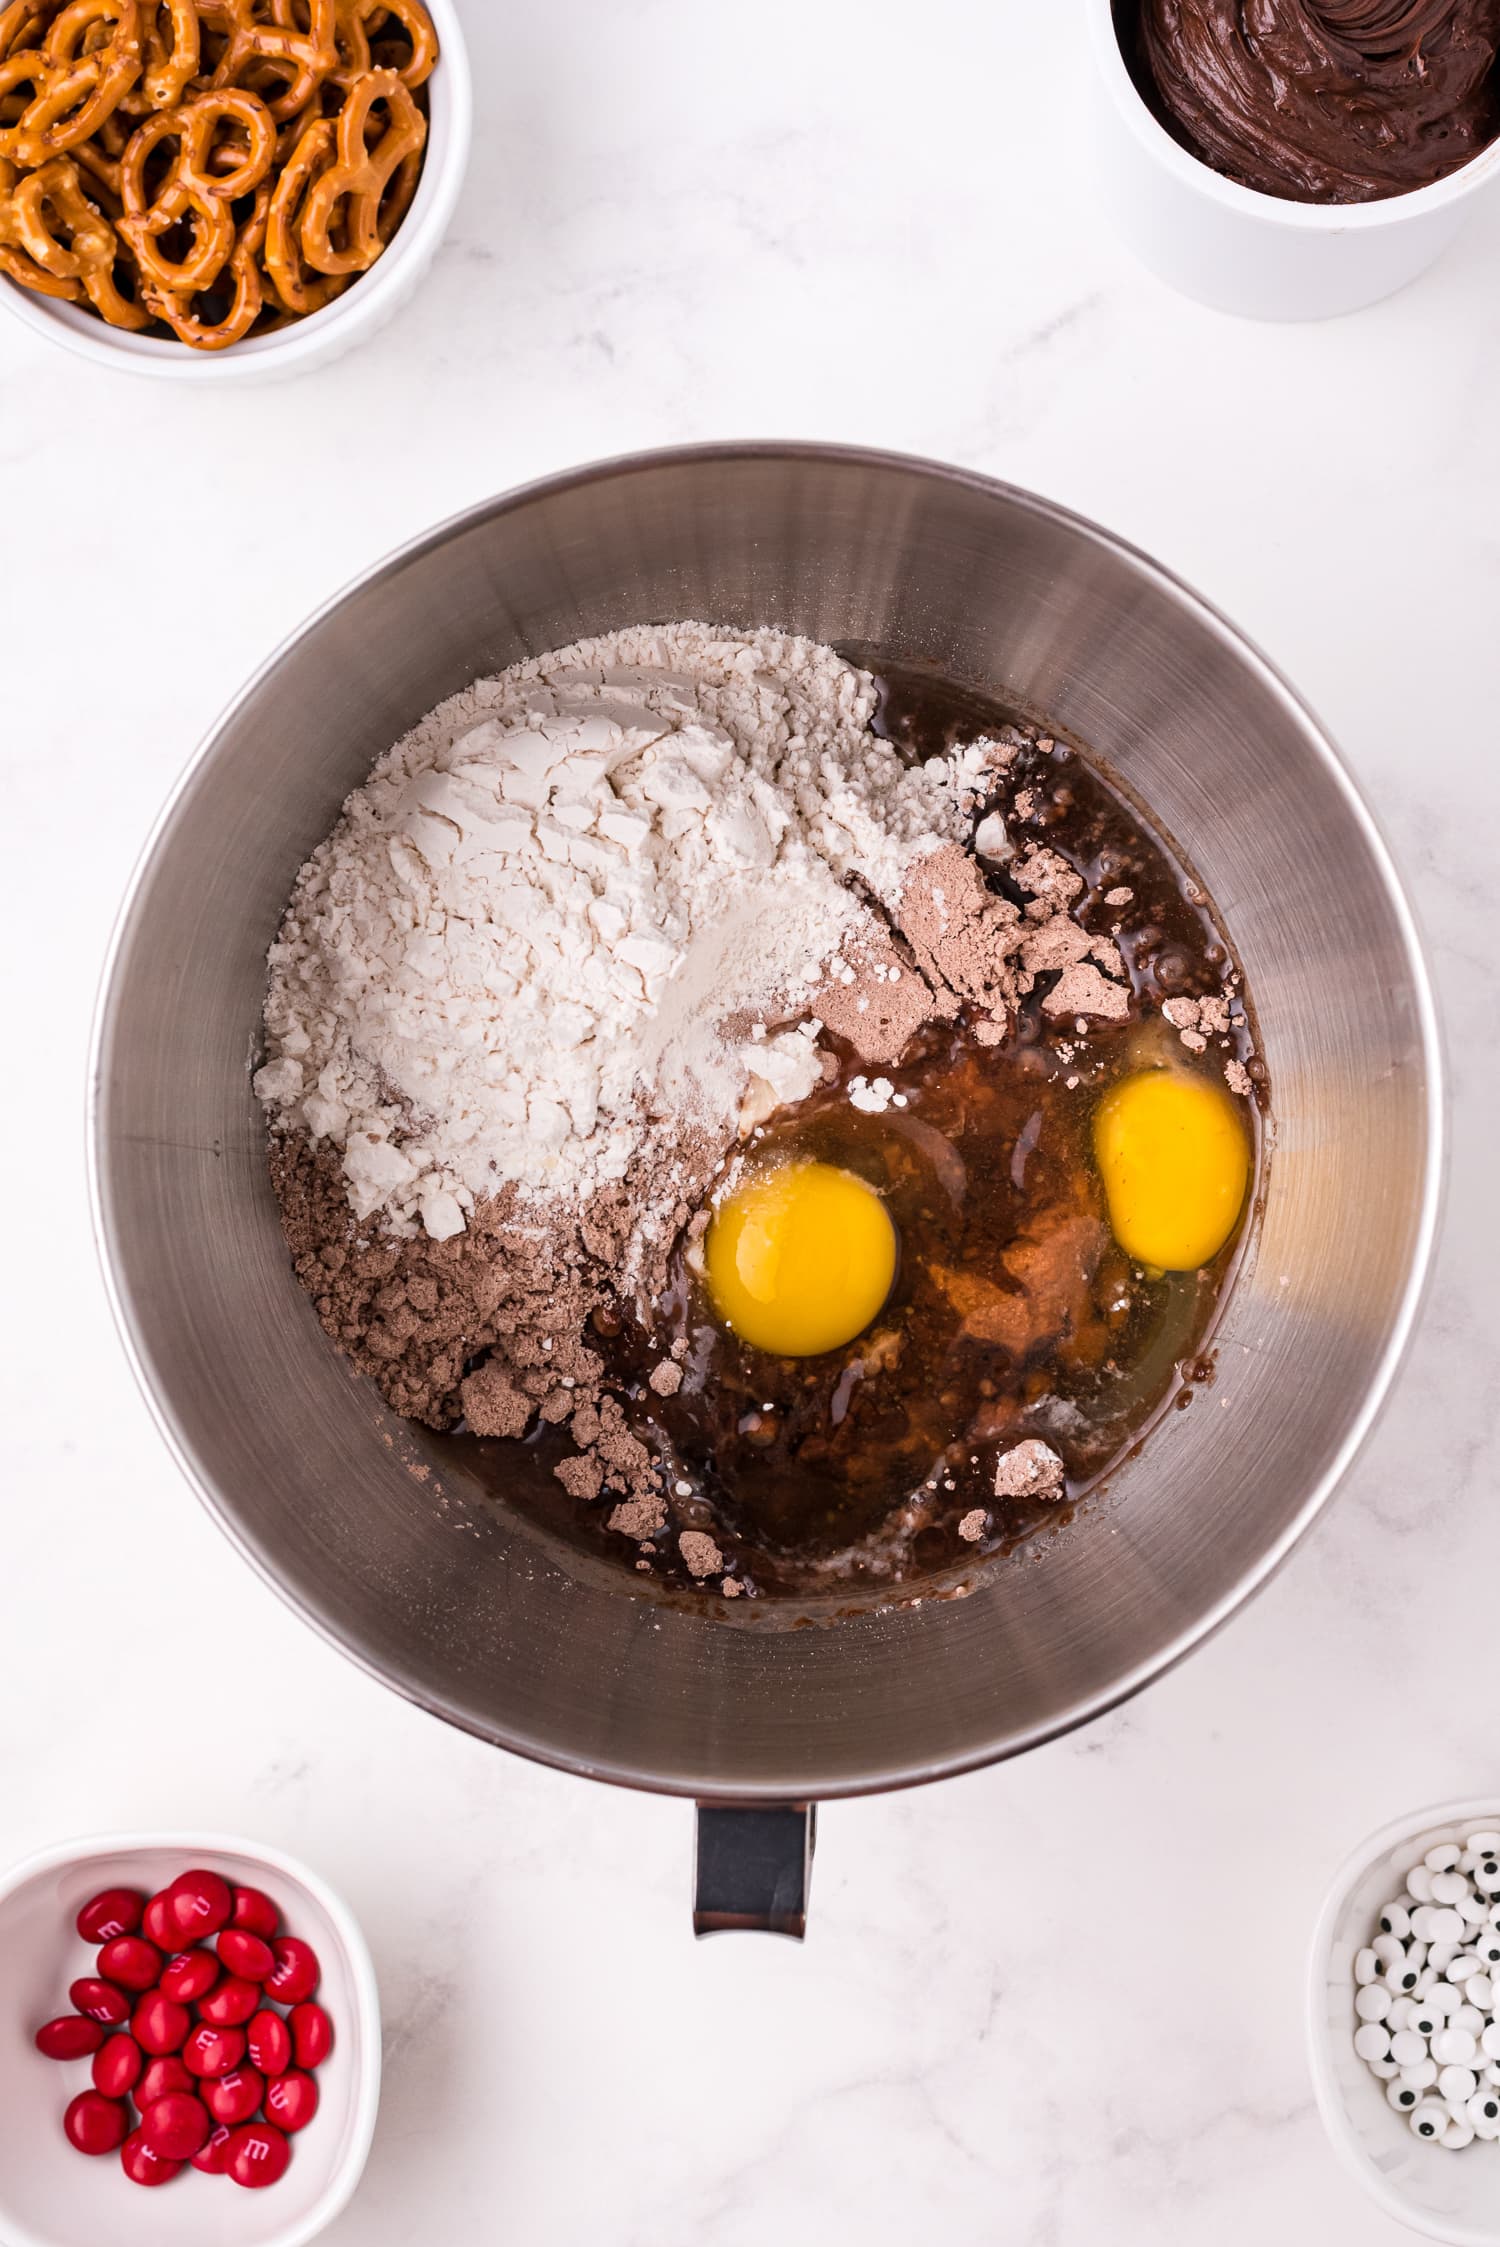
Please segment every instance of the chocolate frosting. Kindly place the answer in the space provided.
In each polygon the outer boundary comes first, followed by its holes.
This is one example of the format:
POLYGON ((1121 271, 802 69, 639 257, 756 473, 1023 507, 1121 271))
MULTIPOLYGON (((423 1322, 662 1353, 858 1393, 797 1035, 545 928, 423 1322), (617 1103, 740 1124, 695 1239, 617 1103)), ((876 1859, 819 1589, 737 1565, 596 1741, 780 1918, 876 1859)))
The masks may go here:
POLYGON ((1398 195, 1432 183, 1464 165, 1500 133, 1500 0, 1123 0, 1118 9, 1127 52, 1146 96, 1175 137, 1218 172, 1276 197, 1322 203, 1357 203, 1398 195))

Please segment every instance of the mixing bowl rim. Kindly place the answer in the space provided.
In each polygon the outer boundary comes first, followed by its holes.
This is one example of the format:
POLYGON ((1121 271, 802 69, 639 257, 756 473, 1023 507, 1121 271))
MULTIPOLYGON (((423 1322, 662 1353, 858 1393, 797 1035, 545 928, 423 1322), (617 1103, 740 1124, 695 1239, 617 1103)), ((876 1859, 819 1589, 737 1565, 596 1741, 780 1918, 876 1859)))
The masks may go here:
POLYGON ((1075 511, 1019 486, 944 462, 875 448, 765 438, 637 450, 563 470, 490 495, 421 532, 349 580, 284 637, 225 705, 169 793, 133 868, 106 951, 91 1033, 86 1139, 91 1221, 107 1299, 131 1369, 169 1453, 224 1534, 267 1585, 318 1635, 378 1682, 462 1732, 548 1767, 646 1792, 744 1802, 851 1798, 911 1787, 985 1768, 1064 1736, 1126 1702, 1201 1646, 1272 1579, 1327 1503, 1370 1437, 1408 1350, 1431 1273, 1443 1195, 1447 1139, 1446 1075, 1438 1013, 1421 935, 1383 831, 1328 732, 1308 704, 1266 654, 1202 594, 1140 548, 1075 511), (1107 1686, 1009 1740, 870 1773, 821 1779, 814 1789, 795 1779, 722 1782, 656 1774, 626 1760, 572 1757, 541 1739, 476 1721, 372 1658, 286 1582, 199 1465, 153 1373, 148 1348, 119 1266, 111 1192, 104 1175, 108 1098, 106 1077, 123 955, 159 852, 233 723, 294 649, 349 602, 485 520, 597 484, 660 471, 758 462, 847 467, 961 486, 985 500, 1001 499, 1125 561, 1214 635, 1286 711, 1340 793, 1365 840, 1401 936, 1419 1026, 1424 1067, 1426 1142, 1419 1221, 1400 1298, 1383 1352, 1335 1455, 1291 1520, 1234 1587, 1154 1653, 1107 1686))

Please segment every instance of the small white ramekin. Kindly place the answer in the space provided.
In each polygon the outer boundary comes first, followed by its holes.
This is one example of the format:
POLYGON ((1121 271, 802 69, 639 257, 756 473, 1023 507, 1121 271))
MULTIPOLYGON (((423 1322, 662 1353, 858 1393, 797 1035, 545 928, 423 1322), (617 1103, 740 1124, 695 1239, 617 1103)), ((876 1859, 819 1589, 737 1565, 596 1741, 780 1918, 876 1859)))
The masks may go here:
POLYGON ((1355 2054, 1354 1958, 1373 1936, 1381 1906, 1402 1893, 1407 1872, 1438 1842, 1461 1842, 1474 1830, 1500 1829, 1500 1799, 1488 1797, 1442 1805, 1407 1815, 1370 1837, 1346 1860, 1333 1881, 1315 1932, 1310 1961, 1308 2032, 1310 2063, 1320 2114, 1342 2162, 1393 2219, 1451 2247, 1496 2247, 1500 2240, 1500 2142, 1450 2151, 1416 2138, 1405 2118, 1388 2105, 1384 2086, 1355 2054))
POLYGON ((196 350, 173 338, 141 336, 109 326, 89 309, 39 295, 0 276, 0 302, 30 329, 95 363, 151 378, 196 382, 268 381, 300 373, 334 360, 384 327, 413 293, 434 260, 453 213, 467 167, 472 131, 474 86, 455 0, 426 0, 440 40, 441 58, 428 84, 430 123, 422 173, 410 210, 379 260, 326 308, 263 336, 254 336, 216 352, 196 350))
POLYGON ((0 1878, 0 2239, 9 2247, 280 2247, 307 2247, 347 2206, 367 2163, 379 2102, 382 2039, 378 1993, 368 1948, 352 1912, 314 1872, 275 1848, 228 1837, 186 1832, 95 1837, 57 1846, 29 1858, 0 1878), (246 2191, 228 2178, 185 2172, 161 2189, 143 2190, 124 2176, 118 2155, 85 2158, 62 2135, 62 2114, 71 2097, 91 2086, 90 2063, 54 2063, 35 2050, 34 2033, 46 2020, 66 2012, 69 1981, 92 1970, 93 1955, 72 1924, 84 1901, 105 1888, 123 1884, 153 1893, 184 1870, 203 1866, 233 1882, 260 1887, 280 1909, 288 1931, 312 1943, 323 1972, 318 1996, 334 2021, 334 2047, 319 2071, 320 2105, 314 2120, 294 2141, 292 2162, 281 2182, 263 2191, 246 2191))
POLYGON ((1500 142, 1445 179, 1415 192, 1366 204, 1333 206, 1282 200, 1226 179, 1179 144, 1156 118, 1137 88, 1121 50, 1112 0, 1086 0, 1098 85, 1095 155, 1103 200, 1128 244, 1145 264, 1182 292, 1223 311, 1269 320, 1309 320, 1339 315, 1380 300, 1406 285, 1430 265, 1455 237, 1475 201, 1500 181, 1500 142))

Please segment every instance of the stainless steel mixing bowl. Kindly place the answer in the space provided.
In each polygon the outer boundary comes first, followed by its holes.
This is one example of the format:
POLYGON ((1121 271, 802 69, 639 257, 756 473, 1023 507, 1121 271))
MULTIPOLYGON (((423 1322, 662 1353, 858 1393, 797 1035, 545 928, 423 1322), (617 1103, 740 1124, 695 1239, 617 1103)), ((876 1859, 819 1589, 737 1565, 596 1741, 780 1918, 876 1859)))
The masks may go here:
POLYGON ((98 1224, 123 1332, 170 1445, 229 1535, 305 1617, 369 1670, 428 1709, 496 1743, 584 1774, 739 1804, 799 1801, 928 1780, 1022 1750, 1102 1711, 1182 1657, 1262 1583, 1318 1512, 1371 1424, 1410 1328, 1433 1235, 1440 1165, 1439 1061, 1428 982, 1409 914, 1383 844, 1326 736, 1286 684, 1221 618, 1152 563, 1081 520, 1024 493, 931 464, 819 447, 743 446, 651 455, 579 471, 487 503, 418 541, 332 603, 269 662, 212 733, 163 818, 123 915, 102 1001, 92 1116, 98 1224), (1099 751, 1182 844, 1224 912, 1257 1002, 1278 1127, 1259 1239, 1221 1328, 1219 1387, 1160 1430, 1115 1482, 1108 1523, 1082 1521, 1030 1563, 994 1567, 970 1596, 793 1632, 731 1626, 637 1599, 576 1570, 519 1520, 465 1505, 443 1463, 444 1501, 410 1467, 441 1446, 395 1421, 327 1345, 287 1264, 250 1079, 269 946, 297 869, 377 754, 444 696, 522 656, 634 621, 688 616, 783 627, 926 666, 1048 719, 1099 751))

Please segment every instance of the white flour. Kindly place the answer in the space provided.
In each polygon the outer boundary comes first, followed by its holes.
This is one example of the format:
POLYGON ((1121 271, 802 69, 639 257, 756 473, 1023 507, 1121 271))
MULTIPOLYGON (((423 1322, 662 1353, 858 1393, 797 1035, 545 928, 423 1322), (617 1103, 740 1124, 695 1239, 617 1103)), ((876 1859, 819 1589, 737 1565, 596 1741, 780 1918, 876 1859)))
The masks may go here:
POLYGON ((741 635, 686 623, 624 631, 533 659, 446 702, 382 759, 300 874, 270 962, 266 1062, 254 1082, 275 1123, 338 1143, 355 1215, 442 1239, 462 1230, 475 1200, 511 1180, 539 1194, 583 1193, 626 1176, 647 1132, 701 1121, 716 1129, 807 1094, 821 1071, 809 999, 850 937, 875 921, 848 877, 893 903, 913 857, 962 832, 982 745, 912 768, 868 732, 874 682, 818 644, 770 631, 741 635))

